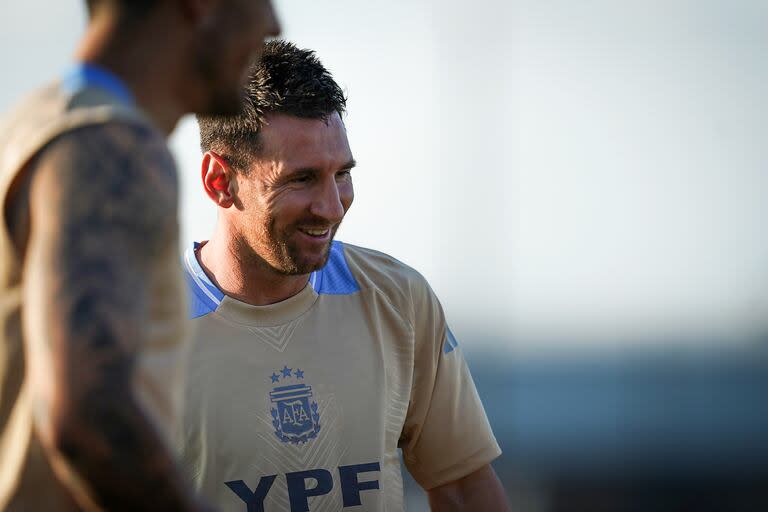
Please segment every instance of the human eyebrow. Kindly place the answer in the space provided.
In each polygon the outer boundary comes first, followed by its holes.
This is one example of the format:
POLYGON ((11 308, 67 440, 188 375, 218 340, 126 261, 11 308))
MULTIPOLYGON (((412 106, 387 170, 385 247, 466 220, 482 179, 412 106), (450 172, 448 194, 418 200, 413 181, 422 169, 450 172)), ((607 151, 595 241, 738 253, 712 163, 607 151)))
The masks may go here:
POLYGON ((295 180, 313 177, 319 173, 318 169, 311 167, 305 167, 303 168, 298 168, 283 176, 281 181, 286 182, 290 182, 295 180))
MULTIPOLYGON (((287 174, 283 178, 284 181, 289 181, 301 178, 314 176, 321 173, 323 171, 315 167, 301 167, 294 170, 287 174)), ((341 166, 339 168, 336 172, 345 171, 349 171, 357 165, 355 159, 351 159, 341 166)))

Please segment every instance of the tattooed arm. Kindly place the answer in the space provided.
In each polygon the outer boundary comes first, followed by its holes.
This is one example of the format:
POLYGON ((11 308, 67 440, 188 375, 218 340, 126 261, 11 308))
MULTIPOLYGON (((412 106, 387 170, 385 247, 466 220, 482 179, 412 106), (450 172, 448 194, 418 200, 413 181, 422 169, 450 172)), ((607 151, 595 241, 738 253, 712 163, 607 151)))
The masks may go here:
POLYGON ((199 510, 166 447, 142 410, 133 389, 133 376, 139 352, 147 336, 150 292, 146 277, 163 246, 176 240, 176 187, 172 163, 161 139, 140 128, 115 124, 81 129, 61 137, 42 153, 30 170, 29 197, 30 230, 26 246, 24 280, 24 331, 30 392, 35 410, 35 426, 58 477, 83 507, 130 511, 147 510, 178 511, 199 510))

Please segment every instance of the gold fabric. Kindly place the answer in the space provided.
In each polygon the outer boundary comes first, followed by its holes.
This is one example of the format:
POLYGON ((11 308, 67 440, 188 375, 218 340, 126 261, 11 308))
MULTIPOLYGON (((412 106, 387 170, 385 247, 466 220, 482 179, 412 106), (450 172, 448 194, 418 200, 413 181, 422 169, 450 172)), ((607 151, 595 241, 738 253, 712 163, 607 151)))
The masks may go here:
MULTIPOLYGON (((23 274, 23 261, 17 253, 8 230, 8 220, 4 216, 0 231, 0 509, 16 512, 53 512, 72 510, 74 506, 66 491, 57 482, 34 430, 25 374, 24 335, 21 324, 23 274)), ((134 382, 138 395, 149 416, 170 445, 172 433, 177 431, 182 384, 181 361, 185 345, 186 305, 179 265, 178 237, 167 240, 167 247, 152 273, 141 278, 148 280, 153 296, 149 321, 150 337, 140 351, 134 382)), ((137 123, 149 127, 148 121, 139 111, 122 103, 102 89, 84 88, 74 91, 65 91, 58 82, 31 94, 7 115, 0 126, 0 204, 6 213, 9 189, 28 163, 43 147, 62 134, 80 127, 111 122, 137 123)))
POLYGON ((184 259, 192 293, 216 307, 195 319, 185 404, 183 460, 199 491, 223 511, 245 511, 245 503, 235 490, 256 492, 271 476, 275 477, 264 497, 265 510, 291 510, 292 500, 301 509, 306 488, 311 510, 342 510, 346 502, 350 510, 400 511, 404 508, 399 447, 407 469, 428 489, 467 476, 501 454, 461 352, 448 333, 443 310, 423 276, 387 255, 338 242, 324 277, 311 280, 302 292, 281 303, 261 307, 249 305, 221 294, 206 277, 190 249, 184 259), (354 279, 337 285, 345 271, 354 279), (313 492, 317 476, 324 482, 313 492))

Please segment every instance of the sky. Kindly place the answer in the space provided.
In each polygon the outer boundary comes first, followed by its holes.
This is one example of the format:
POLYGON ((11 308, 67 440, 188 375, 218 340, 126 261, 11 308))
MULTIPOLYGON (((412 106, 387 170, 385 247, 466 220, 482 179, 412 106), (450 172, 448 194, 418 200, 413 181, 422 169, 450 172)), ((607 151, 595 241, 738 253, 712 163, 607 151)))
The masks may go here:
MULTIPOLYGON (((513 350, 615 349, 637 343, 744 343, 768 332, 768 241, 763 224, 768 212, 768 103, 765 98, 768 87, 768 3, 761 0, 624 0, 475 0, 392 0, 388 2, 277 0, 285 37, 316 52, 348 94, 347 130, 358 166, 354 172, 356 200, 337 236, 340 240, 385 251, 421 271, 441 298, 453 330, 464 343, 513 350)), ((26 91, 56 76, 66 67, 85 22, 79 0, 4 2, 0 19, 1 111, 5 110, 26 91)), ((198 139, 194 119, 183 119, 170 141, 182 179, 182 238, 186 244, 209 237, 217 213, 200 188, 198 139)))

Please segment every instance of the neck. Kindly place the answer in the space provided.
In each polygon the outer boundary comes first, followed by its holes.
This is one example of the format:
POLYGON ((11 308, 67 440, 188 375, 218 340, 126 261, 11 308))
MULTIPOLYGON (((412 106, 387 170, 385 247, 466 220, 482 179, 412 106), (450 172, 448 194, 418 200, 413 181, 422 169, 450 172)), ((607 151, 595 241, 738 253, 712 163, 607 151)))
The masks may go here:
POLYGON ((251 305, 268 305, 283 301, 299 293, 308 283, 309 275, 287 275, 277 272, 264 261, 260 259, 243 258, 237 239, 222 232, 223 228, 218 226, 214 236, 198 250, 198 260, 206 273, 221 291, 231 297, 251 305))
POLYGON ((166 136, 172 132, 180 117, 190 110, 184 107, 182 96, 178 94, 176 81, 182 73, 180 59, 170 57, 181 54, 178 50, 169 48, 174 38, 170 35, 160 38, 163 31, 146 23, 139 29, 129 31, 119 26, 116 16, 104 13, 92 19, 77 51, 75 56, 78 61, 94 64, 107 70, 119 77, 127 86, 135 98, 137 105, 166 136))

